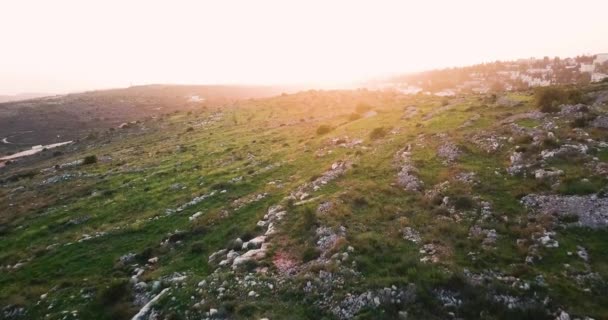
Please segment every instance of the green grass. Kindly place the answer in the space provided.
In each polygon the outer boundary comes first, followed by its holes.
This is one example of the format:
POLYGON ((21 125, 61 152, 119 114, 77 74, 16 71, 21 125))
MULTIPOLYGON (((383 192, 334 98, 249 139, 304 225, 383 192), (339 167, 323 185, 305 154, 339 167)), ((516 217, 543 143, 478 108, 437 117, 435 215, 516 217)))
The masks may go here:
MULTIPOLYGON (((518 198, 529 193, 592 194, 606 186, 606 180, 581 164, 565 159, 550 159, 546 165, 565 171, 557 188, 528 176, 510 176, 504 171, 515 143, 507 142, 493 155, 482 151, 470 139, 478 133, 501 133, 497 119, 533 110, 531 95, 516 92, 508 95, 524 104, 510 109, 483 106, 484 97, 474 95, 450 99, 442 112, 442 98, 427 96, 403 96, 393 93, 329 91, 300 93, 260 100, 241 101, 224 109, 222 120, 198 127, 214 110, 174 114, 163 119, 145 121, 148 131, 127 136, 103 136, 88 148, 20 168, 35 171, 95 154, 98 162, 49 174, 40 173, 11 183, 0 191, 0 222, 0 259, 2 266, 26 261, 21 269, 0 272, 0 304, 26 306, 30 318, 41 318, 50 312, 56 319, 62 310, 78 310, 82 318, 129 318, 135 310, 129 303, 130 291, 113 301, 103 299, 104 293, 131 276, 129 269, 116 263, 121 256, 131 252, 139 255, 140 263, 155 255, 160 261, 142 276, 148 282, 179 272, 189 275, 185 285, 158 304, 164 314, 181 320, 200 296, 195 285, 217 269, 206 261, 210 254, 226 246, 237 237, 252 237, 264 231, 255 226, 272 204, 284 204, 292 191, 324 173, 337 160, 349 160, 354 168, 311 194, 312 202, 288 208, 288 217, 281 223, 270 252, 289 252, 300 262, 318 259, 315 230, 318 226, 346 227, 346 236, 335 250, 343 253, 349 245, 354 248, 345 264, 361 274, 348 277, 345 286, 335 289, 335 296, 415 283, 418 299, 404 308, 420 318, 446 318, 449 310, 464 318, 478 317, 482 310, 491 319, 545 317, 537 310, 511 310, 487 298, 490 293, 534 294, 515 290, 500 282, 474 288, 461 278, 465 268, 478 273, 489 269, 531 281, 536 275, 543 275, 552 289, 538 289, 539 295, 545 295, 574 314, 604 318, 608 314, 602 286, 591 294, 579 290, 573 279, 562 274, 564 262, 581 269, 582 265, 566 253, 583 244, 591 254, 590 268, 604 277, 608 276, 608 260, 604 259, 606 230, 557 229, 559 248, 542 250, 543 258, 537 265, 525 266, 526 253, 515 242, 546 225, 530 218, 518 198), (395 153, 412 144, 412 162, 425 186, 422 193, 404 191, 395 185, 397 171, 395 153), (458 290, 467 299, 459 310, 442 308, 432 291, 439 288, 458 290), (482 248, 479 239, 469 238, 469 230, 473 225, 496 230, 500 237, 492 248, 482 248), (448 195, 459 215, 458 220, 434 199, 428 199, 423 193, 446 181, 450 182, 438 199, 448 195), (447 138, 463 151, 454 164, 446 165, 435 153, 447 138), (432 242, 444 250, 437 264, 421 262, 420 246, 432 242), (170 216, 164 213, 213 190, 217 194, 170 216), (45 178, 66 172, 82 176, 51 185, 40 185, 45 178), (402 238, 402 229, 408 225, 419 232, 423 243, 415 244, 402 238), (352 149, 332 145, 333 138, 363 140, 363 144, 352 149), (477 183, 470 185, 455 180, 456 173, 475 172, 477 183), (236 209, 232 203, 265 192, 269 196, 236 209), (493 216, 485 221, 480 216, 480 201, 491 201, 493 216), (176 231, 184 232, 180 243, 164 246, 160 243, 176 231), (416 105, 419 112, 410 120, 401 119, 405 105, 416 105), (361 106, 371 106, 378 114, 368 118, 351 117, 362 112, 361 106), (321 201, 332 201, 332 209, 324 215, 315 210, 321 201), (101 237, 77 243, 84 234, 107 233, 101 237), (83 298, 82 288, 93 291, 92 298, 83 298), (203 213, 195 222, 187 218, 199 211, 203 213), (49 300, 38 303, 41 294, 49 292, 49 300), (461 126, 477 114, 481 115, 468 126, 461 126), (103 162, 102 155, 110 155, 113 161, 103 162), (23 192, 10 192, 20 186, 26 187, 23 192), (80 225, 70 222, 87 216, 80 225), (318 133, 321 126, 333 129, 318 133)), ((263 291, 257 300, 245 299, 237 293, 222 300, 209 296, 205 307, 216 307, 235 319, 270 317, 295 319, 334 318, 328 310, 318 307, 301 289, 309 278, 300 274, 275 292, 263 291)), ((394 318, 399 310, 362 309, 361 319, 394 318)), ((334 262, 309 271, 313 274, 341 270, 334 262)), ((543 123, 525 118, 516 124, 531 129, 543 123)), ((595 154, 601 161, 608 160, 608 154, 603 148, 595 154)), ((563 125, 555 134, 564 138, 570 131, 563 125)), ((591 131, 594 140, 605 138, 605 132, 591 131)), ((273 267, 270 256, 259 265, 273 267)), ((222 271, 223 277, 235 276, 222 271)))

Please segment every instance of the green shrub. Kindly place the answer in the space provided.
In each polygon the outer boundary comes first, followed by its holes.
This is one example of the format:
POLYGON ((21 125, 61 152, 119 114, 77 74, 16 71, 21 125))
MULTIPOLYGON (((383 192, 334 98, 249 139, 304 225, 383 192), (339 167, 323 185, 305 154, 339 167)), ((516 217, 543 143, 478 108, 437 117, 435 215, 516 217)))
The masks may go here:
POLYGON ((86 156, 83 160, 83 165, 85 165, 97 163, 97 159, 96 155, 88 155, 90 156, 86 156))
POLYGON ((316 248, 312 246, 308 246, 303 250, 301 259, 304 263, 317 259, 320 255, 320 251, 316 248))
POLYGON ((457 209, 461 210, 466 209, 471 209, 474 205, 473 201, 470 197, 466 196, 456 196, 454 199, 454 205, 457 209))
POLYGON ((302 219, 301 230, 304 230, 311 231, 317 228, 317 220, 316 216, 314 212, 311 208, 305 208, 304 212, 302 214, 302 219))
POLYGON ((226 182, 218 182, 211 185, 211 189, 216 190, 224 190, 230 188, 230 183, 226 182))
POLYGON ((533 142, 533 137, 529 135, 523 135, 519 136, 516 136, 514 140, 516 144, 529 144, 533 142))
POLYGON ((579 216, 575 214, 567 214, 559 217, 559 221, 563 223, 575 223, 579 221, 579 216))
POLYGON ((586 127, 589 122, 595 119, 596 118, 592 115, 587 114, 580 117, 575 118, 571 123, 570 121, 570 127, 575 128, 582 128, 586 127))
POLYGON ((37 175, 39 171, 33 170, 26 170, 22 171, 19 171, 3 180, 0 180, 0 182, 14 182, 18 181, 22 179, 30 179, 37 175))
POLYGON ((556 148, 560 146, 559 142, 554 138, 545 137, 542 141, 542 145, 546 148, 556 148))
POLYGON ((363 196, 358 196, 353 199, 353 205, 354 207, 359 208, 366 206, 369 204, 368 200, 363 196))
POLYGON ((562 194, 571 195, 586 195, 595 193, 602 188, 602 181, 594 179, 588 180, 590 179, 570 178, 565 178, 559 188, 559 192, 562 194))
POLYGON ((573 128, 583 128, 587 126, 587 119, 584 117, 579 117, 570 122, 570 127, 573 128))
POLYGON ((206 247, 204 243, 205 242, 199 241, 192 243, 190 247, 190 252, 194 254, 200 254, 204 252, 206 247))
POLYGON ((328 133, 332 131, 334 129, 331 126, 327 125, 321 125, 317 128, 316 133, 319 135, 323 135, 328 133))
POLYGON ((130 294, 130 288, 128 280, 114 280, 109 286, 104 289, 98 297, 98 303, 104 307, 108 307, 113 305, 117 303, 124 298, 128 297, 130 294))
POLYGON ((310 182, 312 182, 316 180, 322 176, 323 175, 317 174, 313 174, 309 179, 310 182))
POLYGON ((372 106, 366 103, 359 103, 356 107, 355 109, 357 113, 362 114, 366 112, 371 110, 372 108, 372 106))
POLYGON ((370 137, 372 140, 376 140, 385 137, 387 133, 385 129, 383 127, 379 127, 374 129, 373 129, 371 133, 370 132, 370 137))
POLYGON ((253 260, 248 260, 246 261, 240 265, 241 270, 248 271, 246 272, 251 272, 255 270, 258 266, 258 262, 253 260))
POLYGON ((450 216, 450 214, 451 214, 447 208, 443 207, 438 207, 432 210, 432 214, 435 216, 450 216))
POLYGON ((349 121, 354 121, 360 119, 362 117, 361 114, 357 113, 351 113, 349 116, 349 121))
POLYGON ((558 87, 542 87, 535 90, 535 103, 539 110, 546 113, 556 112, 559 111, 559 106, 563 104, 575 104, 584 102, 582 91, 575 89, 566 89, 558 87))

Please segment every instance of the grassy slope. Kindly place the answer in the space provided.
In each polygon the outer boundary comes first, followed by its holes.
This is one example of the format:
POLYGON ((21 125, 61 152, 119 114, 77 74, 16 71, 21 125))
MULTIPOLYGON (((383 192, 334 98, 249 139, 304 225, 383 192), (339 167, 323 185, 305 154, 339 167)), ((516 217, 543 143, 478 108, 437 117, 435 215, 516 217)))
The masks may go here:
MULTIPOLYGON (((10 183, 0 190, 0 212, 5 212, 0 240, 0 260, 4 266, 29 259, 21 269, 0 272, 0 305, 14 304, 27 306, 30 317, 60 317, 60 310, 78 310, 82 318, 129 316, 135 311, 127 306, 108 306, 99 298, 111 283, 131 276, 116 265, 119 257, 129 252, 140 254, 141 259, 154 256, 161 258, 155 270, 146 273, 147 280, 177 272, 187 272, 193 285, 215 270, 207 262, 208 255, 225 246, 229 240, 255 233, 255 223, 264 215, 267 207, 280 201, 289 192, 324 171, 336 160, 349 159, 356 165, 350 172, 315 194, 322 198, 291 210, 289 219, 281 228, 282 237, 289 239, 282 247, 297 256, 314 244, 314 225, 348 226, 347 244, 356 248, 353 258, 364 279, 344 290, 355 291, 413 282, 418 285, 420 299, 411 309, 422 317, 446 316, 429 296, 433 288, 452 288, 464 292, 466 299, 459 315, 474 318, 482 309, 498 318, 523 315, 487 300, 483 290, 473 290, 461 280, 464 267, 477 273, 489 268, 530 281, 542 274, 551 288, 534 288, 551 298, 551 305, 598 318, 608 317, 608 301, 595 291, 584 292, 563 274, 563 263, 577 263, 566 252, 575 250, 577 244, 584 243, 591 257, 593 270, 607 277, 606 230, 593 231, 572 229, 558 231, 559 248, 544 253, 545 259, 532 266, 523 263, 526 253, 516 246, 516 239, 527 236, 526 212, 517 199, 521 194, 550 190, 530 178, 494 174, 508 165, 509 146, 489 155, 474 145, 470 139, 476 132, 496 130, 498 119, 532 110, 530 96, 518 96, 525 104, 511 109, 488 106, 487 98, 474 95, 450 99, 447 107, 442 107, 443 98, 371 92, 310 92, 261 100, 253 100, 222 108, 221 120, 202 126, 196 125, 216 112, 211 109, 188 114, 182 113, 144 123, 149 131, 124 138, 114 136, 109 144, 100 136, 87 150, 34 164, 37 170, 92 154, 112 156, 111 161, 65 170, 91 175, 41 187, 44 174, 10 183), (484 228, 496 229, 500 237, 494 250, 480 250, 480 241, 468 237, 469 228, 478 220, 477 201, 466 218, 457 223, 439 216, 436 206, 418 194, 408 193, 393 185, 397 171, 393 163, 395 153, 408 144, 414 144, 413 159, 427 189, 462 172, 475 171, 480 182, 474 186, 452 183, 445 194, 491 201, 497 218, 483 223, 484 228), (421 264, 419 246, 402 239, 400 230, 407 225, 421 231, 423 241, 442 245, 447 251, 438 264, 421 264), (466 152, 453 166, 444 166, 434 153, 443 140, 434 134, 443 132, 466 152), (315 153, 326 146, 332 137, 364 138, 365 150, 331 147, 332 152, 319 157, 315 153), (212 190, 227 190, 169 217, 163 213, 212 190), (362 101, 377 110, 377 116, 350 121, 349 116, 362 101), (235 199, 268 191, 270 196, 236 210, 230 206, 235 199), (186 232, 180 244, 167 248, 158 244, 176 229, 186 232), (338 205, 327 215, 314 214, 319 201, 332 200, 338 205), (390 132, 382 139, 370 140, 369 133, 379 126, 390 132), (402 119, 404 107, 415 104, 419 112, 411 119, 402 119), (335 128, 321 137, 314 132, 321 123, 335 128), (108 233, 88 241, 76 242, 83 234, 108 233), (469 127, 460 127, 476 113, 482 116, 469 127), (88 220, 80 225, 69 225, 71 219, 87 216, 88 220), (36 306, 41 294, 51 291, 50 300, 36 306), (187 217, 201 210, 204 215, 193 224, 187 217), (98 293, 92 298, 82 298, 82 288, 98 293), (425 135, 423 144, 415 145, 420 134, 425 135), (477 260, 471 261, 468 252, 477 252, 477 260), (170 189, 177 182, 185 189, 170 189), (228 182, 233 178, 242 176, 241 182, 228 182), (428 119, 424 115, 443 109, 428 119)), ((237 317, 261 316, 310 318, 322 311, 302 303, 298 289, 278 296, 268 293, 255 302, 242 302, 233 314, 237 317)), ((178 302, 165 302, 179 314, 189 306, 190 289, 184 289, 178 302)), ((575 165, 556 163, 573 180, 590 174, 575 165)), ((492 283, 487 291, 512 292, 501 283, 492 283)), ((518 122, 523 127, 533 127, 538 124, 528 119, 518 122)), ((362 317, 380 317, 372 311, 364 311, 362 317)), ((595 138, 605 138, 605 132, 593 131, 595 138)), ((569 129, 567 124, 561 126, 565 136, 569 129)), ((603 188, 605 178, 594 182, 603 188)))

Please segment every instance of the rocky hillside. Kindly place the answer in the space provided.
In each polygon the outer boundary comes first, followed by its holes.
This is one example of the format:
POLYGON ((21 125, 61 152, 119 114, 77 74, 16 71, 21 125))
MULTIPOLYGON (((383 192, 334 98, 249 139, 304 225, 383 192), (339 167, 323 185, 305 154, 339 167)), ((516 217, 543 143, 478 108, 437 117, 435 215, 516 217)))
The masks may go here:
POLYGON ((161 117, 142 119, 121 130, 105 131, 77 142, 9 163, 0 172, 0 319, 534 319, 608 319, 608 189, 608 87, 607 83, 551 91, 506 93, 502 95, 466 95, 447 98, 371 91, 311 91, 177 112, 161 117))

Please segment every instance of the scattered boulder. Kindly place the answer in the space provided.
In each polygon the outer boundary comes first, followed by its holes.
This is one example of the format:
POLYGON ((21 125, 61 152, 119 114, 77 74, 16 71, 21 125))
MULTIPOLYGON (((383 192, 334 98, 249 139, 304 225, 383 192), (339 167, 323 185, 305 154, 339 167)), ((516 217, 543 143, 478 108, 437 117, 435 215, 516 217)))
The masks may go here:
POLYGON ((538 242, 545 247, 550 248, 557 248, 559 247, 559 243, 558 241, 554 239, 555 235, 555 232, 549 232, 545 231, 542 235, 542 236, 538 238, 538 242))
POLYGON ((511 175, 513 175, 521 173, 524 169, 526 167, 524 159, 524 154, 521 152, 514 151, 510 156, 510 165, 507 169, 507 172, 511 175))
POLYGON ((588 151, 589 147, 584 144, 566 144, 561 146, 557 149, 546 150, 542 150, 540 156, 545 160, 558 156, 582 155, 586 155, 588 151))
POLYGON ((396 156, 396 161, 400 167, 400 170, 397 175, 397 185, 403 188, 408 191, 420 191, 423 185, 422 181, 416 176, 417 170, 411 163, 410 156, 411 158, 411 145, 409 145, 403 150, 398 152, 396 156))
POLYGON ((228 251, 227 249, 220 249, 209 256, 208 260, 209 262, 210 263, 218 261, 221 257, 226 255, 228 251))
POLYGON ((242 244, 242 248, 243 250, 252 249, 257 249, 261 247, 262 245, 266 240, 266 236, 262 235, 260 236, 258 236, 250 240, 245 242, 242 244))
POLYGON ((497 242, 498 235, 495 229, 484 229, 478 226, 472 226, 469 231, 469 238, 475 238, 482 239, 482 246, 485 248, 489 248, 493 246, 497 242))
POLYGON ((326 214, 330 212, 333 207, 333 203, 329 201, 325 201, 321 203, 320 203, 316 211, 320 214, 326 214))
POLYGON ((456 180, 463 183, 471 185, 477 183, 478 181, 476 177, 476 173, 474 172, 459 172, 455 177, 456 180))
POLYGON ((252 261, 257 261, 262 259, 266 257, 267 252, 269 248, 268 243, 263 243, 261 247, 262 248, 250 250, 239 256, 234 259, 232 265, 233 269, 235 269, 241 265, 247 262, 252 261))
POLYGON ((335 247, 339 240, 344 238, 347 230, 343 227, 338 228, 338 231, 336 232, 331 228, 325 226, 321 226, 316 229, 317 243, 316 241, 317 248, 322 252, 321 256, 325 257, 329 251, 335 247))
POLYGON ((352 167, 352 163, 348 161, 337 161, 331 165, 331 168, 325 172, 319 177, 315 179, 311 182, 305 184, 299 187, 296 191, 291 194, 291 198, 299 200, 303 200, 309 197, 312 192, 320 190, 321 188, 342 175, 349 169, 352 167))
POLYGON ((486 134, 484 135, 476 135, 471 138, 472 142, 478 147, 487 153, 494 153, 500 149, 503 146, 504 142, 508 138, 504 137, 499 137, 495 135, 491 134, 486 134))
POLYGON ((417 244, 421 242, 422 240, 420 235, 419 232, 414 229, 410 227, 406 227, 402 230, 403 238, 405 239, 412 242, 417 244))
POLYGON ((608 198, 600 198, 595 195, 574 195, 570 196, 554 195, 542 195, 530 194, 522 198, 521 201, 526 207, 533 210, 533 212, 546 215, 554 215, 560 218, 564 218, 570 221, 573 215, 577 220, 568 224, 593 228, 603 228, 608 226, 608 198))
POLYGON ((577 246, 577 250, 576 252, 579 257, 586 262, 588 262, 589 258, 589 257, 588 253, 585 248, 581 246, 577 246))
POLYGON ((563 171, 562 170, 554 169, 539 169, 534 172, 535 179, 540 180, 557 177, 563 175, 563 171))
POLYGON ((207 194, 204 194, 200 196, 196 197, 189 202, 186 203, 182 205, 175 210, 178 212, 180 212, 187 208, 191 206, 193 206, 201 202, 210 197, 214 196, 214 195, 218 192, 214 190, 207 194))
POLYGON ((571 319, 569 315, 569 314, 562 310, 556 318, 555 320, 569 320, 571 319))
POLYGON ((203 212, 199 211, 193 214, 193 215, 189 217, 189 221, 193 221, 195 220, 203 214, 203 212))
POLYGON ((445 143, 441 145, 437 151, 437 156, 443 159, 443 163, 447 165, 452 163, 456 161, 460 156, 461 152, 458 147, 454 144, 450 142, 445 142, 445 143))
POLYGON ((181 190, 186 188, 183 184, 179 183, 174 183, 176 184, 172 184, 169 188, 170 190, 175 191, 181 190))
POLYGON ((608 116, 598 116, 591 122, 591 126, 598 128, 607 129, 608 129, 608 116))
POLYGON ((413 302, 416 298, 416 288, 414 284, 409 284, 406 288, 400 289, 395 286, 376 290, 372 290, 358 294, 347 293, 344 298, 337 302, 333 302, 330 309, 333 314, 340 319, 353 319, 363 308, 378 308, 384 305, 392 305, 397 306, 407 304, 413 302))
POLYGON ((477 113, 474 113, 471 117, 460 126, 458 127, 460 128, 464 128, 472 126, 475 122, 481 118, 481 115, 477 113))
POLYGON ((119 258, 119 261, 124 265, 126 265, 133 262, 135 260, 136 256, 136 254, 134 253, 127 253, 119 258))
POLYGON ((522 102, 508 97, 509 96, 502 95, 504 96, 500 96, 496 101, 496 105, 500 107, 505 107, 509 108, 516 107, 522 105, 522 102))
POLYGON ((563 116, 574 116, 578 117, 582 116, 582 114, 589 111, 589 107, 583 104, 577 104, 575 105, 562 105, 559 114, 563 116))
POLYGON ((430 243, 428 243, 423 246, 419 251, 423 256, 420 260, 421 262, 428 263, 438 263, 440 260, 440 256, 444 250, 445 249, 441 246, 436 244, 430 243))
POLYGON ((404 113, 402 117, 400 118, 405 120, 413 118, 418 112, 418 109, 414 106, 409 106, 404 109, 404 113))

